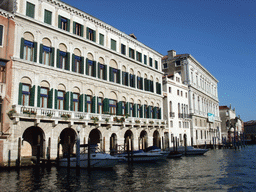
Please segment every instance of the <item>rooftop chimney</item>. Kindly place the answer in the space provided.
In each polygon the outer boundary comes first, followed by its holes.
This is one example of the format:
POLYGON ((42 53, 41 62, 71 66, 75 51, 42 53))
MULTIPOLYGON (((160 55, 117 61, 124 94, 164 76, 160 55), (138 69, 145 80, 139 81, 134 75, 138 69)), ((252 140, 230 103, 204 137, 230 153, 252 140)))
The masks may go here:
POLYGON ((176 55, 176 51, 174 50, 169 50, 168 53, 168 59, 171 59, 175 57, 176 55))

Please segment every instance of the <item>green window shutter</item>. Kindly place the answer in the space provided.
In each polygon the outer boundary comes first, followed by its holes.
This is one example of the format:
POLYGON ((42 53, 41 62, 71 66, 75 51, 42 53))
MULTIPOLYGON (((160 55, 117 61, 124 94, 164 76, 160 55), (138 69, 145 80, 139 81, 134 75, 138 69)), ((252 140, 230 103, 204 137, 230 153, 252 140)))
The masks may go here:
POLYGON ((80 66, 80 74, 84 74, 84 57, 81 57, 80 66))
POLYGON ((60 68, 59 64, 60 66, 60 51, 61 50, 57 49, 57 61, 56 62, 57 66, 55 67, 60 68))
POLYGON ((96 77, 96 61, 93 61, 93 77, 96 77))
POLYGON ((144 64, 147 65, 147 57, 148 56, 144 55, 144 64))
POLYGON ((155 61, 155 69, 158 69, 158 63, 159 62, 155 61))
POLYGON ((109 81, 111 81, 112 83, 113 79, 112 81, 113 73, 112 67, 109 67, 109 81))
POLYGON ((48 108, 52 109, 53 105, 52 106, 53 102, 53 90, 52 88, 49 92, 48 101, 48 108))
POLYGON ((89 28, 87 26, 86 31, 86 33, 87 37, 85 38, 89 39, 89 28))
POLYGON ((125 83, 125 72, 122 71, 122 85, 126 84, 125 83))
POLYGON ((146 118, 147 114, 147 110, 146 112, 147 108, 145 104, 144 106, 144 118, 146 118))
POLYGON ((21 42, 20 51, 20 58, 23 59, 24 55, 24 38, 21 38, 21 42))
POLYGON ((34 18, 34 13, 35 5, 28 2, 27 1, 26 11, 26 15, 32 18, 34 18))
POLYGON ((137 77, 137 89, 139 86, 139 77, 137 77))
POLYGON ((111 49, 115 51, 116 51, 116 41, 112 39, 111 40, 111 49))
POLYGON ((64 102, 64 110, 69 110, 69 92, 67 92, 65 93, 64 102))
POLYGON ((135 89, 135 83, 136 75, 134 75, 133 82, 133 86, 135 89))
POLYGON ((42 63, 43 51, 43 46, 44 45, 40 44, 40 48, 39 59, 39 63, 43 64, 42 63))
POLYGON ((108 66, 104 65, 104 80, 107 80, 107 67, 108 66))
POLYGON ((122 102, 120 100, 117 104, 117 115, 122 115, 122 102))
POLYGON ((76 55, 72 54, 72 71, 75 72, 75 56, 76 55))
POLYGON ((19 89, 18 102, 19 105, 22 105, 22 83, 19 83, 19 89))
POLYGON ((120 83, 120 70, 118 68, 117 73, 117 83, 121 84, 120 83))
POLYGON ((41 87, 39 85, 38 87, 37 100, 37 107, 40 107, 40 91, 41 87))
POLYGON ((125 115, 128 114, 130 114, 130 109, 129 111, 130 106, 129 108, 129 102, 126 102, 125 107, 125 115))
POLYGON ((37 62, 37 42, 34 42, 34 62, 37 62))
POLYGON ((54 67, 54 58, 55 54, 55 50, 52 46, 51 51, 51 66, 54 67))
POLYGON ((144 83, 142 76, 141 78, 141 90, 143 90, 143 81, 144 83))
POLYGON ((161 107, 159 110, 159 117, 157 118, 162 119, 161 116, 161 107))
POLYGON ((129 73, 127 71, 125 75, 126 81, 126 85, 129 86, 129 73))
POLYGON ((143 118, 143 105, 141 105, 140 110, 140 118, 143 118))
POLYGON ((109 111, 109 99, 107 98, 106 97, 103 101, 103 113, 108 113, 109 111))
POLYGON ((98 66, 97 64, 98 67, 98 71, 97 69, 98 73, 98 78, 100 78, 100 63, 98 61, 98 66))
POLYGON ((95 105, 96 103, 96 98, 98 97, 94 96, 92 99, 92 113, 96 113, 95 105))
POLYGON ((99 44, 104 46, 104 35, 103 34, 99 34, 100 39, 99 44))
POLYGON ((93 30, 93 41, 96 42, 96 31, 93 30))
POLYGON ((84 27, 85 26, 81 25, 81 37, 83 37, 84 33, 84 27))
POLYGON ((151 80, 148 80, 148 91, 151 91, 151 89, 152 85, 151 87, 152 83, 151 80))
POLYGON ((99 113, 99 99, 100 98, 96 97, 97 105, 96 103, 97 110, 98 115, 99 113))
POLYGON ((152 80, 151 83, 151 92, 154 92, 154 85, 152 80))
POLYGON ((30 102, 29 106, 30 106, 34 107, 35 93, 35 85, 31 88, 30 95, 30 102))
POLYGON ((148 106, 147 109, 147 118, 150 118, 150 106, 148 106))
POLYGON ((52 14, 53 13, 47 10, 45 10, 44 15, 44 22, 51 25, 51 22, 52 18, 51 20, 52 14))
POLYGON ((55 89, 55 104, 54 102, 55 107, 53 108, 57 109, 57 105, 58 99, 57 98, 58 94, 57 96, 58 92, 58 90, 55 89))
POLYGON ((70 54, 68 51, 67 53, 65 65, 65 69, 69 71, 70 69, 70 54))
POLYGON ((73 34, 76 34, 76 22, 73 21, 73 34))
POLYGON ((83 107, 84 95, 82 94, 80 95, 79 96, 79 111, 82 112, 83 112, 83 107))
POLYGON ((145 89, 143 90, 147 91, 147 79, 144 79, 144 85, 145 89))
POLYGON ((58 15, 58 28, 62 29, 61 28, 61 17, 62 16, 58 15))
POLYGON ((84 112, 87 112, 87 95, 85 93, 84 98, 85 103, 84 105, 85 109, 84 107, 84 112))
POLYGON ((157 108, 155 106, 153 109, 153 118, 156 119, 157 117, 157 108))
POLYGON ((70 111, 74 111, 74 108, 73 105, 74 107, 73 102, 73 92, 70 92, 70 111))
POLYGON ((134 104, 133 107, 133 117, 137 117, 137 104, 134 104))
POLYGON ((67 30, 69 33, 70 29, 70 19, 67 19, 67 30))
POLYGON ((88 58, 86 58, 86 75, 89 75, 89 71, 88 58))
POLYGON ((159 82, 159 93, 160 95, 162 91, 161 90, 161 84, 159 82))
POLYGON ((130 83, 131 88, 132 86, 132 74, 130 74, 130 82, 129 80, 130 83))

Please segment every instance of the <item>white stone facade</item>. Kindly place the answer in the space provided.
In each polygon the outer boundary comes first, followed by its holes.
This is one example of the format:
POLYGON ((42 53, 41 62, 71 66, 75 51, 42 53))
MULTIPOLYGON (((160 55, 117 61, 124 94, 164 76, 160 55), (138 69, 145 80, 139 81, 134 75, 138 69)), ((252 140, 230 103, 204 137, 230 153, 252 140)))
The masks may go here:
MULTIPOLYGON (((16 112, 13 117, 13 123, 10 129, 11 135, 4 145, 4 155, 11 149, 12 161, 17 158, 18 151, 18 140, 21 139, 25 144, 27 132, 40 136, 40 141, 42 145, 41 156, 46 158, 47 148, 50 147, 51 157, 56 158, 58 137, 63 137, 62 142, 67 142, 67 134, 71 132, 71 145, 75 143, 76 127, 81 125, 82 129, 80 134, 82 143, 87 143, 91 130, 97 130, 98 134, 97 142, 103 150, 109 152, 112 145, 124 146, 125 138, 132 137, 134 149, 144 148, 151 145, 157 145, 162 148, 166 146, 168 129, 165 128, 162 111, 163 105, 161 59, 162 55, 141 43, 132 37, 93 17, 75 8, 57 0, 18 0, 15 18, 16 27, 15 32, 13 66, 12 104, 16 112), (129 114, 124 122, 119 122, 120 118, 129 114), (107 99, 107 105, 99 101, 100 98, 107 99), (37 133, 32 132, 36 127, 37 133), (66 96, 59 96, 62 92, 66 96), (74 99, 77 94, 80 98, 74 99), (64 129, 66 134, 61 135, 64 129), (51 15, 46 17, 46 12, 51 15), (50 20, 52 24, 46 24, 50 20), (100 71, 104 69, 104 75, 100 71), (41 90, 47 90, 44 94, 41 90)), ((21 156, 26 153, 21 144, 21 156)), ((32 155, 34 155, 32 141, 28 141, 32 147, 32 155)))
POLYGON ((178 73, 173 74, 175 75, 165 76, 163 79, 163 89, 165 97, 164 98, 164 117, 167 121, 168 126, 169 130, 170 146, 173 146, 173 138, 177 137, 179 145, 183 146, 185 145, 184 140, 184 135, 186 135, 187 141, 187 146, 191 146, 191 140, 190 129, 191 117, 189 113, 188 106, 189 106, 188 99, 188 86, 182 83, 180 74, 178 73))
POLYGON ((162 62, 163 70, 165 74, 172 74, 176 72, 180 73, 182 81, 184 84, 188 85, 189 109, 192 119, 190 128, 191 132, 191 136, 193 145, 197 145, 212 144, 216 139, 216 143, 221 142, 220 137, 220 126, 221 128, 219 113, 219 105, 217 87, 218 80, 210 73, 192 56, 188 54, 184 54, 176 55, 176 51, 172 50, 168 52, 168 56, 163 57, 162 62))

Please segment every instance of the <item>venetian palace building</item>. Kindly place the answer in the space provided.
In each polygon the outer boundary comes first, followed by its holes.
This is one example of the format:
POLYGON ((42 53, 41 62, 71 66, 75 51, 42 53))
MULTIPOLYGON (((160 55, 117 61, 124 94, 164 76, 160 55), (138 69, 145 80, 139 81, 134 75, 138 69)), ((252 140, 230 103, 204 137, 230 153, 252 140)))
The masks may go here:
POLYGON ((172 50, 168 51, 168 55, 163 57, 162 62, 163 70, 166 75, 171 75, 175 73, 180 73, 182 83, 188 86, 188 94, 189 112, 187 113, 191 115, 191 122, 190 126, 191 136, 191 145, 200 145, 211 144, 221 142, 220 138, 221 126, 219 114, 219 105, 217 89, 218 80, 198 62, 192 55, 188 54, 182 54, 176 55, 176 51, 172 50))
POLYGON ((40 155, 44 158, 48 155, 56 159, 58 142, 60 145, 60 153, 65 154, 68 150, 68 144, 71 144, 71 153, 75 152, 74 145, 80 126, 80 133, 81 143, 87 143, 89 138, 91 143, 98 144, 101 149, 107 152, 121 148, 126 149, 128 138, 135 149, 142 149, 153 144, 164 149, 168 140, 168 130, 163 119, 162 110, 163 105, 161 60, 162 55, 138 41, 134 35, 128 35, 92 16, 58 0, 17 0, 14 19, 15 25, 14 51, 12 59, 12 93, 9 108, 3 113, 8 113, 9 129, 5 131, 10 135, 1 141, 3 145, 1 152, 3 156, 0 162, 6 162, 9 154, 11 161, 15 161, 17 157, 34 156, 38 153, 36 145, 40 144, 40 155))
POLYGON ((180 74, 176 72, 174 75, 170 75, 163 77, 163 87, 164 101, 163 109, 164 113, 164 117, 167 121, 168 128, 169 130, 170 146, 173 146, 173 143, 176 143, 176 139, 178 145, 183 145, 184 147, 185 143, 184 136, 186 136, 186 143, 189 147, 191 144, 191 139, 190 131, 191 117, 189 113, 188 106, 189 106, 188 99, 188 85, 184 84, 181 80, 181 78, 180 74))

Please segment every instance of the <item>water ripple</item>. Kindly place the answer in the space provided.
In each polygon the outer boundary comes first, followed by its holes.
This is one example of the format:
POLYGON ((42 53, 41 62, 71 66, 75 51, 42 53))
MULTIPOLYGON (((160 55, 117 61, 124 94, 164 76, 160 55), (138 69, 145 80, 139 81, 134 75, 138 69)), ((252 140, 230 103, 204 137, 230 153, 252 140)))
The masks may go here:
POLYGON ((255 179, 256 175, 255 156, 251 155, 256 153, 256 146, 249 146, 238 151, 226 149, 224 150, 211 150, 203 156, 193 157, 184 157, 180 160, 170 159, 158 163, 134 164, 133 166, 125 164, 119 164, 112 170, 93 170, 89 172, 83 169, 78 177, 75 170, 68 170, 64 168, 58 170, 54 167, 48 170, 44 169, 33 169, 35 168, 21 169, 19 173, 14 171, 8 172, 0 172, 0 180, 1 192, 24 191, 72 191, 76 192, 83 191, 123 191, 127 192, 132 191, 148 192, 155 191, 255 191, 256 187, 255 179))

